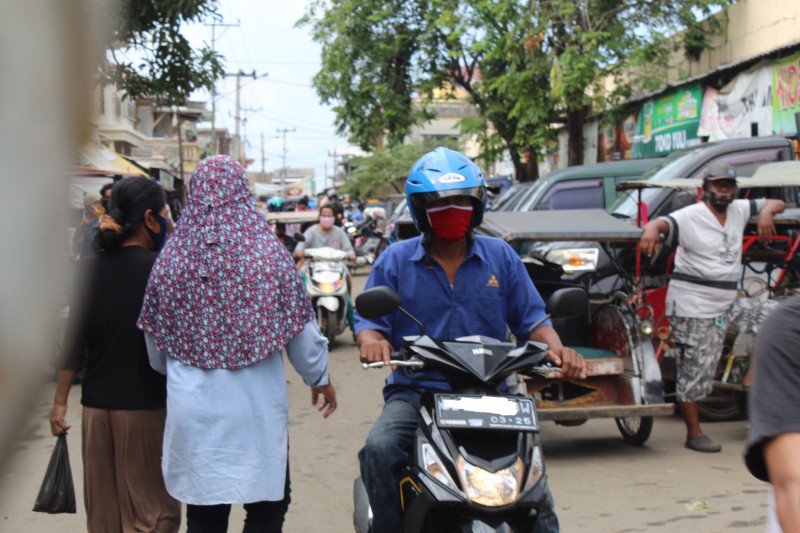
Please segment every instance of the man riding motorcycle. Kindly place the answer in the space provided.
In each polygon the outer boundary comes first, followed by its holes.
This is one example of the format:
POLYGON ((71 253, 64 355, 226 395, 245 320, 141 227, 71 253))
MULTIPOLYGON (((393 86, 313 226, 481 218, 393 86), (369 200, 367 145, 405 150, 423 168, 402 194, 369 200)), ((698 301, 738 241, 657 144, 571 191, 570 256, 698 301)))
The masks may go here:
MULTIPOLYGON (((468 335, 482 335, 504 340, 508 326, 519 341, 532 340, 545 343, 551 348, 547 355, 568 377, 585 377, 584 361, 574 350, 564 347, 548 320, 531 332, 532 327, 545 315, 545 304, 532 283, 521 260, 506 243, 498 239, 472 235, 472 229, 481 222, 486 205, 486 185, 481 169, 463 154, 444 148, 438 148, 420 158, 412 167, 406 182, 405 193, 412 217, 421 235, 390 246, 378 259, 371 271, 365 289, 384 284, 398 293, 405 309, 426 325, 426 334, 433 338, 450 339, 468 335)), ((439 373, 430 371, 407 373, 396 369, 388 380, 384 392, 385 406, 359 454, 362 478, 366 486, 374 516, 372 530, 380 533, 402 531, 402 517, 396 476, 410 455, 417 423, 415 409, 424 390, 447 391, 450 387, 439 373)), ((392 350, 399 350, 404 336, 419 334, 418 326, 402 313, 370 320, 356 315, 356 333, 362 362, 390 361, 392 350)), ((546 509, 539 515, 535 531, 559 531, 551 497, 546 509)))

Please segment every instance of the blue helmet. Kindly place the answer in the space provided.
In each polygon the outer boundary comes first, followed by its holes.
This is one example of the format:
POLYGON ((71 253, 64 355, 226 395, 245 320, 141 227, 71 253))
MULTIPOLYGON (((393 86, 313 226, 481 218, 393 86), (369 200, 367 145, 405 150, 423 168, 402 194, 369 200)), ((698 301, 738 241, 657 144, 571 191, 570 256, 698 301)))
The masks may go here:
POLYGON ((473 161, 459 152, 443 147, 439 147, 424 155, 414 163, 406 180, 405 193, 411 216, 420 232, 425 233, 430 229, 425 210, 430 203, 440 198, 451 196, 468 196, 472 199, 473 207, 472 228, 480 224, 487 204, 486 186, 482 171, 473 161))

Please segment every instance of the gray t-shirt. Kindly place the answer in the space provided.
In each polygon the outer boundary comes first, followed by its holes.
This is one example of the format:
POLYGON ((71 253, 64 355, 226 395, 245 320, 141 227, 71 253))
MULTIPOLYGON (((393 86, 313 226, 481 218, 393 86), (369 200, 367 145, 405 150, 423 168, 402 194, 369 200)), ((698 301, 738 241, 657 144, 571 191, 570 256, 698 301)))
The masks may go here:
MULTIPOLYGON (((744 231, 751 215, 751 202, 747 200, 736 200, 728 206, 725 226, 720 225, 709 206, 702 202, 677 210, 670 215, 678 227, 678 246, 675 256, 674 272, 709 280, 738 282, 742 273, 741 254, 744 231)), ((714 318, 724 313, 737 296, 736 290, 729 290, 706 286, 686 281, 673 279, 669 284, 667 299, 667 313, 682 317, 705 318, 714 318)), ((765 204, 765 199, 755 200, 755 211, 760 211, 765 204)))
POLYGON ((763 454, 763 445, 766 440, 787 433, 800 433, 800 350, 800 296, 795 296, 785 301, 770 314, 761 326, 756 343, 753 359, 753 380, 748 400, 749 420, 748 440, 745 461, 750 472, 759 479, 769 481, 763 454))
POLYGON ((326 232, 320 228, 317 223, 307 229, 304 233, 305 242, 299 242, 295 249, 295 253, 301 252, 305 249, 328 247, 354 254, 353 248, 347 235, 344 230, 337 226, 333 226, 330 232, 326 232))

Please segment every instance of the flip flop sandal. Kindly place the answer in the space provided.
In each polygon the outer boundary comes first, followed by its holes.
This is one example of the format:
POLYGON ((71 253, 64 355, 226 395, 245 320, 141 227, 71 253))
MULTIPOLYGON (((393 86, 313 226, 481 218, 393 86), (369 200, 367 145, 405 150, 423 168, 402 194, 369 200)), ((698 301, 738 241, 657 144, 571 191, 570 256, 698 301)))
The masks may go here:
POLYGON ((712 441, 708 436, 702 434, 702 436, 687 440, 685 443, 685 447, 692 450, 702 452, 710 453, 721 452, 721 445, 712 441))

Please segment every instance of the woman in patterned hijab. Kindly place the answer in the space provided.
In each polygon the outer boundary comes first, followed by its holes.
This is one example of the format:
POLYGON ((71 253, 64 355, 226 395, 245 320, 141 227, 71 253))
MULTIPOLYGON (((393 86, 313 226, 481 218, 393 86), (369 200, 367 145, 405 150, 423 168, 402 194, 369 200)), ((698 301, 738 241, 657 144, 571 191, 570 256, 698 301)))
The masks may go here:
POLYGON ((288 450, 288 404, 281 352, 285 348, 290 362, 312 389, 312 399, 326 418, 336 409, 336 396, 327 374, 327 345, 316 324, 313 309, 289 253, 254 207, 243 167, 227 156, 212 156, 199 163, 190 183, 188 205, 152 270, 138 324, 144 330, 152 366, 167 375, 167 414, 162 467, 167 488, 172 496, 187 504, 188 531, 226 531, 231 503, 244 503, 247 513, 244 531, 280 531, 289 501, 288 450))

